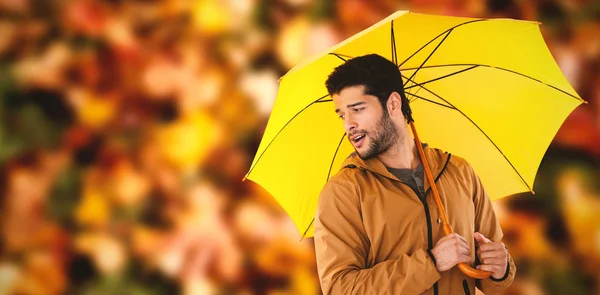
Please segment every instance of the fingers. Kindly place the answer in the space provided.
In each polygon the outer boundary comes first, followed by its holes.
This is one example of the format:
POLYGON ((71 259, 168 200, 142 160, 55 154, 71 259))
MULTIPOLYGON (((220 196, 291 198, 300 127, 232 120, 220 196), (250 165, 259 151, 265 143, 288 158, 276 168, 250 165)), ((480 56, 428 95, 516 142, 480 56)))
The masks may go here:
POLYGON ((481 245, 481 244, 485 244, 490 242, 492 242, 480 233, 479 232, 475 232, 474 235, 475 240, 481 245))
POLYGON ((500 267, 496 265, 478 265, 476 268, 479 270, 488 271, 493 273, 498 271, 500 267))
POLYGON ((457 260, 457 263, 471 263, 471 259, 469 254, 463 255, 465 254, 461 255, 460 255, 457 260))
POLYGON ((451 233, 451 234, 445 236, 438 241, 436 245, 444 245, 444 244, 457 246, 456 247, 458 252, 457 255, 459 254, 470 255, 470 248, 466 240, 461 236, 455 233, 451 233))
POLYGON ((496 277, 500 277, 504 274, 506 266, 506 261, 508 254, 505 247, 503 243, 499 242, 489 242, 484 244, 480 244, 479 248, 477 250, 477 254, 481 263, 477 268, 483 270, 492 272, 496 277))
POLYGON ((506 266, 498 265, 478 265, 476 268, 479 270, 487 271, 492 273, 492 277, 499 279, 505 275, 506 271, 506 266))
POLYGON ((458 243, 460 253, 464 255, 470 256, 470 249, 468 245, 467 246, 466 242, 460 242, 458 243))
POLYGON ((436 245, 439 244, 440 244, 451 239, 455 238, 455 233, 451 233, 451 234, 444 236, 439 240, 438 241, 436 245))
POLYGON ((466 241, 463 237, 456 233, 451 233, 441 238, 438 242, 438 243, 449 240, 462 240, 466 242, 466 241))
POLYGON ((467 241, 461 236, 459 234, 455 233, 451 233, 451 234, 445 236, 440 239, 437 244, 443 243, 444 242, 453 240, 457 242, 464 242, 465 245, 468 245, 467 241))
POLYGON ((488 243, 480 245, 477 250, 477 255, 480 259, 496 257, 502 258, 506 258, 507 256, 507 252, 505 247, 503 243, 499 242, 490 242, 492 243, 488 243))
POLYGON ((506 255, 504 249, 495 250, 487 251, 483 251, 480 249, 478 249, 477 253, 480 260, 492 258, 506 258, 506 255))
POLYGON ((481 262, 484 265, 504 265, 504 264, 506 261, 506 259, 500 258, 488 258, 481 260, 481 262))
POLYGON ((465 245, 469 245, 468 244, 465 238, 461 236, 458 234, 454 233, 465 245))
POLYGON ((442 237, 431 251, 436 258, 438 271, 445 271, 453 267, 459 263, 471 263, 473 254, 472 254, 468 241, 456 233, 452 233, 443 237, 442 237))

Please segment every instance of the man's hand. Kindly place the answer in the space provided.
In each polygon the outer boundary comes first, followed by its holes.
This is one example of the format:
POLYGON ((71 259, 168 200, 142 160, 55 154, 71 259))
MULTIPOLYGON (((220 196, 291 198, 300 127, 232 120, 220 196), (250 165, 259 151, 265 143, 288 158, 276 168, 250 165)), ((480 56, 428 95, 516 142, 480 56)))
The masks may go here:
POLYGON ((470 261, 470 250, 468 244, 464 238, 456 233, 452 233, 444 237, 438 241, 435 247, 431 250, 436 262, 436 269, 440 272, 450 269, 459 263, 466 263, 470 261))
POLYGON ((507 251, 503 243, 499 242, 494 242, 488 239, 480 233, 476 232, 474 236, 479 246, 477 252, 481 264, 477 266, 477 269, 491 272, 493 278, 500 279, 504 277, 507 267, 507 251))

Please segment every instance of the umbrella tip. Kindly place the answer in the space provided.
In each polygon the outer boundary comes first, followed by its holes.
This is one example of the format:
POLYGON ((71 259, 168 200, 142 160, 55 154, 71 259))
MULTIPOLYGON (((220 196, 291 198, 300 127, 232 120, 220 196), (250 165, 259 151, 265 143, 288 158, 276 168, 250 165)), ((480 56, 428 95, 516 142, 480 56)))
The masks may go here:
POLYGON ((588 101, 584 100, 582 100, 583 105, 584 104, 588 104, 588 101))
POLYGON ((535 195, 535 192, 532 190, 530 190, 533 195, 535 195))

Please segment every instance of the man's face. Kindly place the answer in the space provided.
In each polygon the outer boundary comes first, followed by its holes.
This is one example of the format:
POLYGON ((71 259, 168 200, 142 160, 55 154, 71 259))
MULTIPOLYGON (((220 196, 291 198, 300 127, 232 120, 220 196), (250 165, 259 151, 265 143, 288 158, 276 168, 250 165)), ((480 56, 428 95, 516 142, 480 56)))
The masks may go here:
POLYGON ((388 114, 384 111, 376 96, 364 95, 364 86, 352 86, 344 89, 338 94, 332 96, 337 115, 343 120, 345 130, 351 143, 359 156, 363 159, 369 159, 385 152, 398 141, 399 136, 397 132, 396 128, 388 114))

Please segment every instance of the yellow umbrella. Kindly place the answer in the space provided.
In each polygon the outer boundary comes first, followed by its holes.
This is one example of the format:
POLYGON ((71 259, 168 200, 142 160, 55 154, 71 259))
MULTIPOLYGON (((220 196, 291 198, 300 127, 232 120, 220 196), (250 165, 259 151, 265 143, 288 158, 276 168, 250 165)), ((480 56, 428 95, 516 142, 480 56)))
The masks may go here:
POLYGON ((403 11, 399 11, 330 49, 325 53, 296 66, 280 79, 280 87, 274 107, 257 153, 246 177, 263 186, 281 205, 293 220, 302 237, 313 236, 312 225, 320 191, 327 180, 337 172, 343 161, 353 150, 346 138, 342 123, 335 114, 333 105, 324 84, 331 71, 349 58, 374 53, 385 57, 397 64, 405 82, 405 90, 410 103, 414 119, 419 125, 419 136, 430 145, 464 157, 474 168, 492 200, 524 191, 531 191, 537 170, 545 152, 562 123, 575 107, 584 102, 572 88, 559 69, 546 46, 539 29, 539 23, 506 19, 480 19, 426 15, 403 11))

